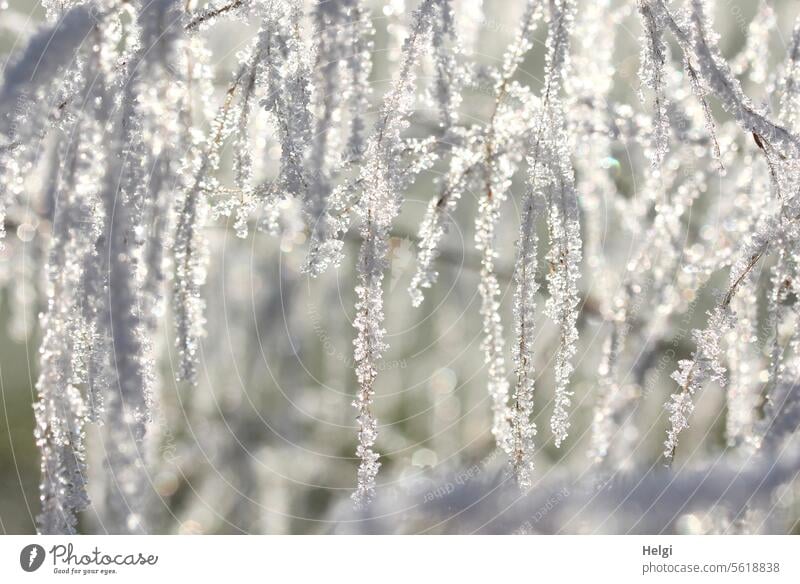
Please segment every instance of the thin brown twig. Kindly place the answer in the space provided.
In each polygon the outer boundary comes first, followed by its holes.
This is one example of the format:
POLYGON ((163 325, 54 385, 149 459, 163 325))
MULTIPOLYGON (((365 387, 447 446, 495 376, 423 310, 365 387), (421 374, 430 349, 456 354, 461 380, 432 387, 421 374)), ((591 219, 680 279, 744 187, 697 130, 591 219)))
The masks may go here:
POLYGON ((189 32, 197 28, 206 22, 221 15, 234 10, 244 5, 246 0, 232 0, 231 2, 214 10, 204 11, 193 19, 185 26, 185 30, 189 32))

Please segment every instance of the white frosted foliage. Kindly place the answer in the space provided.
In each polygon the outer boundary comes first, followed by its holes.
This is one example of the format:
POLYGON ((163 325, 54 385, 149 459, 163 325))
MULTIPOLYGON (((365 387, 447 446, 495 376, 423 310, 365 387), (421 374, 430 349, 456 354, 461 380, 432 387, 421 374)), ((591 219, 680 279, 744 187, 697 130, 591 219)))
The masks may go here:
POLYGON ((9 41, 0 87, 0 295, 11 360, 3 372, 29 366, 12 358, 20 346, 28 356, 35 381, 33 438, 40 454, 39 504, 30 506, 39 533, 580 530, 779 531, 794 505, 779 489, 797 468, 796 440, 800 420, 800 18, 784 47, 787 6, 760 0, 752 11, 715 10, 710 0, 46 0, 30 19, 16 1, 0 8, 0 27, 9 41))
POLYGON ((514 357, 516 381, 511 398, 511 460, 519 483, 522 488, 531 487, 531 476, 534 466, 534 439, 537 432, 536 425, 532 420, 533 412, 536 369, 533 362, 534 356, 532 348, 535 336, 536 295, 539 289, 536 281, 538 240, 535 229, 535 198, 532 192, 525 198, 520 226, 515 273, 514 311, 517 337, 512 352, 514 357))
POLYGON ((409 124, 407 117, 412 111, 417 64, 431 36, 431 26, 440 18, 447 4, 446 0, 425 0, 413 14, 410 32, 403 45, 403 59, 398 77, 384 98, 377 123, 367 143, 362 170, 359 177, 361 193, 355 212, 361 222, 359 232, 362 240, 358 261, 358 276, 355 326, 357 333, 354 342, 357 380, 359 385, 356 398, 353 403, 358 412, 357 420, 359 429, 357 455, 360 460, 357 486, 352 498, 357 506, 366 506, 375 496, 375 479, 379 468, 378 455, 373 449, 377 438, 377 422, 372 410, 377 374, 377 361, 381 359, 386 348, 383 325, 384 315, 382 286, 387 262, 388 241, 393 222, 399 212, 407 179, 406 170, 399 165, 399 157, 405 145, 400 134, 409 124))

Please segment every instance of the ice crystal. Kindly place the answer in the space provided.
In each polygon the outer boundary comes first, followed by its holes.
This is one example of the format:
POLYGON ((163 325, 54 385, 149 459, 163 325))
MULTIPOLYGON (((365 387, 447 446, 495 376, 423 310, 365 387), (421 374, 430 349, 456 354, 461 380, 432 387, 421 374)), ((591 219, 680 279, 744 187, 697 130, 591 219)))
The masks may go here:
POLYGON ((435 269, 435 263, 439 253, 439 245, 446 232, 448 218, 455 210, 459 199, 469 183, 470 176, 476 172, 483 160, 483 152, 474 145, 476 138, 473 134, 465 137, 466 147, 454 147, 448 172, 442 183, 440 194, 429 201, 426 213, 419 228, 419 240, 417 256, 417 268, 409 287, 409 292, 413 307, 419 307, 424 299, 422 289, 431 287, 436 281, 438 274, 435 269))
POLYGON ((538 183, 537 188, 546 202, 550 249, 546 256, 549 267, 547 277, 549 297, 546 302, 545 312, 560 328, 559 347, 556 356, 555 372, 556 384, 554 400, 555 404, 551 424, 556 446, 560 446, 567 436, 569 427, 568 413, 572 393, 569 389, 569 382, 573 369, 571 358, 575 355, 578 336, 576 324, 579 304, 578 283, 582 250, 578 202, 573 169, 568 148, 568 138, 562 103, 559 94, 569 66, 569 39, 574 19, 575 3, 567 1, 551 3, 548 19, 549 28, 547 47, 546 75, 541 118, 537 130, 533 164, 542 168, 535 170, 544 176, 535 176, 538 183))
POLYGON ((309 60, 306 54, 308 50, 302 37, 300 27, 301 7, 298 2, 272 3, 267 9, 258 42, 264 61, 264 70, 266 96, 261 103, 264 108, 275 115, 281 144, 281 161, 279 173, 274 185, 285 196, 297 197, 305 193, 308 183, 304 163, 305 153, 311 138, 310 85, 309 60))
MULTIPOLYGON (((654 0, 654 7, 659 15, 663 18, 684 52, 684 65, 695 93, 703 102, 704 110, 709 111, 703 96, 708 92, 715 96, 726 111, 732 115, 743 129, 758 136, 786 156, 798 156, 800 152, 800 142, 797 137, 769 119, 755 108, 750 100, 744 93, 739 82, 732 73, 730 66, 722 56, 716 44, 716 33, 710 33, 711 27, 701 0, 692 0, 687 23, 679 24, 671 14, 664 0, 654 0), (698 68, 694 66, 695 60, 698 68)), ((710 111, 706 116, 710 132, 713 137, 713 131, 710 127, 712 123, 710 111)))
MULTIPOLYGON (((275 492, 300 509, 304 490, 289 488, 224 440, 230 432, 311 474, 248 415, 236 388, 207 396, 218 377, 246 374, 223 354, 220 338, 232 338, 251 364, 263 359, 250 341, 262 333, 268 356, 309 358, 313 343, 294 342, 304 324, 296 293, 301 273, 316 277, 335 265, 337 284, 355 269, 354 359, 358 473, 353 499, 359 507, 372 503, 383 459, 378 453, 378 412, 393 420, 400 398, 375 401, 387 346, 387 319, 399 318, 386 296, 408 274, 412 306, 418 307, 448 262, 469 274, 452 284, 459 299, 477 291, 480 306, 475 318, 487 375, 492 435, 524 490, 534 483, 537 375, 553 380, 552 438, 558 448, 572 433, 570 411, 576 387, 592 390, 579 399, 594 402, 588 451, 592 476, 625 467, 649 448, 641 436, 652 424, 644 398, 673 383, 660 373, 677 359, 663 458, 673 460, 689 426, 711 418, 699 394, 707 385, 720 385, 727 447, 735 453, 778 458, 800 420, 800 302, 800 194, 800 23, 796 25, 781 66, 769 42, 782 28, 777 9, 762 1, 752 21, 738 23, 745 40, 720 47, 708 2, 536 0, 519 3, 517 30, 498 25, 480 0, 420 0, 407 16, 400 1, 386 4, 373 30, 374 5, 363 0, 304 2, 297 0, 66 0, 43 2, 47 19, 37 30, 11 7, 0 12, 0 26, 29 37, 5 66, 0 91, 0 279, 12 338, 27 342, 40 332, 35 437, 42 458, 40 533, 73 533, 96 519, 110 533, 141 533, 153 529, 159 478, 175 472, 158 453, 164 440, 188 456, 178 470, 202 469, 207 446, 239 480, 243 499, 275 492), (446 232, 466 215, 475 250, 453 249, 446 232), (199 450, 169 426, 199 419, 205 424, 199 450), (217 58, 215 51, 231 30, 248 34, 233 58, 217 58), (391 252, 410 248, 416 231, 417 271, 405 274, 391 252), (497 60, 476 58, 478 47, 514 32, 497 60), (427 201, 418 222, 406 195, 418 178, 427 201), (188 382, 178 416, 168 396, 171 378, 188 382), (638 82, 619 63, 620 47, 639 55, 638 82), (504 285, 513 287, 513 333, 504 327, 504 285), (155 366, 173 341, 177 351, 176 370, 155 366), (239 255, 219 269, 211 253, 229 249, 239 255), (245 275, 241 260, 248 246, 257 267, 245 275), (277 310, 285 319, 288 342, 278 341, 277 310), (544 20, 547 41, 538 48, 535 29, 544 20), (513 255, 505 235, 512 224, 518 237, 513 255), (345 260, 350 244, 360 247, 353 267, 345 260), (639 35, 618 35, 638 18, 639 35), (543 59, 543 85, 530 82, 543 59), (80 518, 92 494, 92 517, 80 518), (579 330, 586 354, 576 358, 579 330), (252 291, 256 304, 250 308, 242 290, 252 291), (721 293, 710 285, 728 275, 721 293)), ((437 398, 465 373, 448 356, 432 379, 432 420, 450 417, 470 394, 437 398)), ((276 433, 315 440, 322 431, 310 422, 330 403, 314 399, 303 422, 282 415, 276 433)), ((432 461, 454 434, 436 430, 418 460, 432 461)), ((272 381, 298 392, 306 383, 294 367, 284 367, 272 381)), ((387 447, 409 439, 407 424, 386 430, 387 447)), ((420 316, 434 325, 450 313, 443 305, 420 316)), ((236 501, 227 515, 251 522, 246 504, 236 501)), ((271 397, 252 393, 257 409, 271 410, 271 397)), ((314 322, 313 327, 330 348, 338 342, 314 322)), ((325 299, 333 297, 325 277, 316 279, 325 299)), ((400 373, 385 377, 388 387, 408 381, 400 373)))
POLYGON ((316 121, 308 157, 310 173, 305 200, 307 222, 310 227, 310 242, 304 270, 313 275, 318 275, 331 265, 337 265, 341 260, 343 243, 339 237, 342 230, 333 214, 337 211, 335 201, 331 201, 332 177, 340 169, 335 165, 351 161, 332 161, 328 151, 346 144, 348 155, 354 160, 361 156, 363 148, 363 115, 369 90, 368 79, 370 68, 369 53, 371 26, 366 17, 366 11, 359 1, 350 0, 346 2, 320 2, 315 8, 314 18, 317 32, 316 53, 316 121), (341 118, 345 109, 350 113, 349 128, 337 128, 334 119, 341 118))
POLYGON ((677 447, 679 434, 689 426, 689 419, 694 410, 693 398, 702 388, 705 381, 715 381, 724 382, 726 369, 722 363, 723 354, 722 341, 725 334, 734 327, 735 317, 731 310, 732 301, 758 261, 766 251, 769 241, 763 231, 755 235, 752 242, 744 248, 742 256, 732 265, 728 290, 711 313, 705 328, 701 330, 695 329, 692 334, 696 347, 691 359, 680 361, 678 370, 673 373, 673 379, 678 383, 680 391, 671 395, 671 400, 665 406, 669 413, 670 425, 664 445, 664 457, 668 460, 672 459, 677 447))
POLYGON ((665 26, 663 14, 656 13, 653 9, 649 0, 637 0, 637 5, 641 18, 644 32, 641 42, 641 60, 639 74, 642 84, 653 91, 653 148, 651 158, 653 166, 659 167, 669 147, 669 135, 668 102, 665 91, 665 69, 668 49, 663 37, 665 26))
POLYGON ((248 10, 259 0, 214 0, 201 9, 192 13, 189 21, 186 26, 187 31, 192 32, 204 30, 212 26, 221 18, 232 16, 247 16, 248 10))
POLYGON ((537 237, 535 229, 535 194, 531 191, 524 202, 517 251, 517 260, 515 268, 515 284, 514 307, 517 339, 513 347, 515 366, 516 383, 511 398, 511 460, 517 477, 521 487, 526 488, 531 485, 531 473, 533 469, 534 439, 536 432, 536 426, 532 419, 535 382, 535 370, 532 347, 534 338, 537 284, 535 279, 538 260, 537 255, 537 237))
MULTIPOLYGON (((85 343, 87 330, 85 322, 73 316, 81 301, 83 264, 91 255, 91 239, 70 227, 80 223, 82 213, 91 209, 93 192, 89 191, 83 197, 75 187, 78 172, 80 144, 73 144, 71 148, 62 145, 61 152, 66 171, 55 187, 66 196, 54 218, 55 230, 48 263, 47 311, 42 318, 44 337, 41 348, 41 369, 37 385, 39 400, 35 407, 37 444, 42 456, 42 476, 41 489, 42 512, 38 519, 40 532, 47 534, 75 533, 77 513, 87 506, 84 427, 90 412, 78 388, 87 381, 86 361, 88 348, 85 343)), ((98 409, 99 395, 92 401, 93 411, 98 409)))
POLYGON ((464 133, 452 151, 449 171, 442 182, 440 193, 430 201, 419 231, 420 242, 418 247, 417 268, 409 289, 413 306, 420 306, 424 298, 422 288, 429 288, 436 282, 438 275, 434 268, 439 252, 439 245, 446 232, 448 219, 455 211, 462 194, 478 170, 495 163, 490 159, 495 155, 505 155, 504 150, 512 145, 508 143, 519 139, 526 129, 525 117, 521 121, 518 110, 510 110, 505 105, 508 95, 513 89, 512 80, 523 58, 532 46, 534 33, 541 15, 541 9, 538 0, 530 0, 526 5, 521 26, 512 44, 504 54, 502 71, 494 75, 491 79, 494 104, 492 117, 485 131, 486 137, 482 140, 478 129, 464 133))
POLYGON ((508 164, 503 164, 495 160, 490 162, 486 172, 486 195, 481 198, 475 228, 475 239, 477 248, 481 254, 481 265, 479 289, 481 297, 481 312, 484 336, 481 345, 487 367, 488 389, 491 400, 493 416, 492 433, 499 447, 507 451, 510 447, 510 427, 511 415, 508 403, 508 393, 509 385, 506 372, 504 353, 505 342, 504 330, 499 311, 500 304, 499 300, 500 288, 495 272, 495 228, 500 215, 500 206, 505 198, 510 182, 511 169, 508 164))
POLYGON ((478 289, 481 296, 481 311, 484 337, 482 343, 488 378, 488 391, 491 399, 493 416, 492 433, 498 446, 509 454, 512 447, 511 425, 512 415, 508 402, 509 383, 506 375, 504 330, 499 310, 500 287, 495 272, 495 231, 500 215, 500 210, 511 184, 511 178, 516 169, 516 161, 500 148, 508 128, 504 122, 505 107, 503 102, 512 85, 511 80, 520 62, 533 43, 531 39, 541 13, 537 2, 528 2, 522 23, 515 40, 504 56, 501 74, 497 77, 494 88, 495 106, 483 141, 484 157, 483 167, 484 179, 484 194, 480 201, 475 226, 475 244, 481 255, 480 283, 478 289))
POLYGON ((358 261, 358 276, 355 327, 357 332, 354 353, 359 390, 353 404, 358 411, 359 441, 356 453, 360 460, 357 488, 353 495, 354 502, 359 506, 367 505, 375 495, 375 479, 379 468, 378 455, 373 449, 377 436, 377 423, 373 412, 374 386, 377 375, 377 362, 386 350, 382 285, 387 264, 388 240, 393 221, 399 212, 406 180, 404 169, 398 164, 404 145, 401 134, 409 123, 407 118, 413 107, 417 63, 431 36, 432 23, 440 19, 447 0, 425 0, 414 13, 410 32, 403 45, 403 59, 398 77, 384 98, 378 121, 366 146, 364 165, 360 174, 361 194, 355 211, 361 222, 359 230, 362 241, 358 261))

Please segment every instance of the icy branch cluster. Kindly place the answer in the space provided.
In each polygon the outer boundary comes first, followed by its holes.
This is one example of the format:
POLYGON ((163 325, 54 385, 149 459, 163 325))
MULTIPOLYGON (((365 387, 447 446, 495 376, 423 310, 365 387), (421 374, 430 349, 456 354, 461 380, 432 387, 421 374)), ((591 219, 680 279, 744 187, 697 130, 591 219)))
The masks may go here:
MULTIPOLYGON (((393 252, 409 215, 416 238, 416 263, 407 283, 414 319, 431 305, 442 266, 452 261, 450 228, 457 225, 469 235, 477 307, 468 314, 481 331, 481 388, 493 443, 522 490, 536 488, 538 457, 577 439, 573 427, 589 420, 588 454, 596 471, 629 461, 646 428, 658 424, 660 454, 669 465, 693 427, 701 392, 718 385, 727 448, 743 454, 776 452, 797 429, 800 332, 800 189, 800 25, 796 26, 780 67, 770 67, 769 41, 781 22, 767 2, 759 6, 741 52, 726 59, 706 1, 529 0, 517 3, 507 45, 495 60, 480 59, 477 43, 497 30, 481 17, 481 0, 419 0, 404 11, 363 0, 211 0, 77 0, 46 3, 48 19, 7 63, 0 88, 0 238, 11 261, 1 279, 16 315, 35 310, 41 332, 35 438, 41 454, 41 533, 75 533, 83 510, 95 507, 110 531, 135 533, 148 531, 147 494, 163 388, 176 384, 193 396, 217 373, 205 363, 210 346, 212 253, 223 246, 214 234, 229 225, 242 242, 261 231, 276 236, 284 253, 301 245, 306 255, 285 267, 324 289, 331 273, 353 279, 351 396, 355 414, 355 506, 365 510, 376 498, 379 469, 384 466, 378 416, 391 319, 387 315, 393 252), (632 79, 615 72, 620 28, 640 30, 632 79), (221 30, 250 31, 232 58, 217 59, 212 41, 221 30), (104 454, 97 484, 90 485, 87 428, 94 423, 104 454), (647 398, 656 393, 663 417, 644 420, 647 398), (666 366, 672 389, 659 393, 657 379, 666 366), (415 191, 423 191, 425 210, 412 217, 415 191), (537 59, 545 63, 540 81, 529 70, 537 59), (17 291, 23 284, 35 289, 34 299, 17 291), (549 432, 541 432, 540 416, 549 417, 549 432)), ((387 430, 387 445, 402 443, 387 430)))

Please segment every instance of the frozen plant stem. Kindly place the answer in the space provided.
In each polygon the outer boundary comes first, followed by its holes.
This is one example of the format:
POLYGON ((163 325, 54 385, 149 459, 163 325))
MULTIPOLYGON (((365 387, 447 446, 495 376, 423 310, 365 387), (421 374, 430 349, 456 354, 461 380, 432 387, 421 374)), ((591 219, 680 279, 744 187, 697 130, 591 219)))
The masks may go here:
POLYGON ((432 25, 440 16, 448 0, 424 0, 412 17, 411 30, 403 45, 403 56, 398 77, 385 97, 377 124, 367 144, 361 173, 362 193, 355 212, 361 220, 360 232, 362 240, 357 266, 358 276, 355 326, 357 333, 354 342, 358 390, 353 405, 357 409, 358 443, 356 454, 359 459, 357 488, 352 497, 358 507, 367 506, 375 496, 375 478, 380 467, 379 456, 374 450, 377 433, 377 422, 373 413, 374 386, 377 375, 377 362, 386 350, 382 285, 387 262, 388 240, 393 221, 399 212, 403 197, 402 190, 407 179, 398 160, 403 148, 401 133, 409 124, 407 117, 412 111, 416 76, 415 69, 422 52, 429 41, 432 25))

